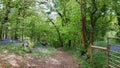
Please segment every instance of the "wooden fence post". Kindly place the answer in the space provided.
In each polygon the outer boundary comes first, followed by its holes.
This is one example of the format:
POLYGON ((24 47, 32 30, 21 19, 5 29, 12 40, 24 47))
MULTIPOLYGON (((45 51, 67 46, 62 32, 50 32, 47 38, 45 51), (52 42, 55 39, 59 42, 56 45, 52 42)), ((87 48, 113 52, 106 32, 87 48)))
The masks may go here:
POLYGON ((107 38, 107 68, 110 68, 110 47, 109 42, 109 38, 107 38))
POLYGON ((90 60, 92 63, 93 54, 93 50, 91 46, 90 47, 90 60))

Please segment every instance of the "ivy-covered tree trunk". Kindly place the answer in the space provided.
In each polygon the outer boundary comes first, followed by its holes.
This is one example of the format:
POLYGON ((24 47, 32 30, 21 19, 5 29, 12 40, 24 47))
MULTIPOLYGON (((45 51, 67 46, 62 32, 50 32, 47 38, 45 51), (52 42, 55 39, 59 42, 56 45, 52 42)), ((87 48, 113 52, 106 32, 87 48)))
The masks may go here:
POLYGON ((91 28, 90 41, 90 43, 93 44, 95 39, 94 34, 95 36, 95 29, 97 18, 96 20, 95 15, 97 11, 96 1, 95 0, 91 0, 92 2, 92 11, 90 13, 91 25, 92 30, 91 28))
POLYGON ((87 37, 86 34, 87 36, 86 31, 86 0, 80 0, 81 6, 81 25, 82 37, 82 41, 85 49, 89 48, 88 47, 87 37))

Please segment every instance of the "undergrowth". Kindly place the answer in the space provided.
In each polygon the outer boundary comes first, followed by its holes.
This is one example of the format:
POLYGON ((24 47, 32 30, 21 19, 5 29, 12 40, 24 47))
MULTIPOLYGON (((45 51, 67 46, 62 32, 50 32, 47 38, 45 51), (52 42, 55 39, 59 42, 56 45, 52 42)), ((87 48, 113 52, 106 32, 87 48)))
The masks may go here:
MULTIPOLYGON (((105 51, 95 50, 94 49, 93 55, 93 59, 94 60, 90 61, 90 58, 85 58, 88 56, 90 56, 90 52, 88 51, 86 56, 81 56, 82 50, 82 48, 78 47, 74 47, 76 48, 64 48, 67 50, 71 53, 78 62, 78 65, 79 63, 81 67, 82 66, 84 68, 106 68, 107 63, 107 59, 105 58, 107 58, 106 53, 105 51)), ((102 41, 98 42, 100 41, 96 42, 95 41, 95 45, 100 45, 98 46, 106 47, 106 42, 102 41)))
POLYGON ((29 54, 33 54, 31 55, 40 57, 52 54, 56 52, 56 49, 55 48, 46 46, 47 47, 43 47, 41 46, 36 48, 43 48, 45 49, 41 51, 37 50, 33 49, 35 50, 32 50, 32 53, 29 53, 29 49, 23 48, 25 47, 18 45, 20 46, 12 44, 7 44, 5 45, 0 45, 0 53, 4 53, 2 52, 7 51, 10 53, 14 53, 20 55, 29 54))
MULTIPOLYGON (((89 60, 88 58, 87 60, 85 56, 81 56, 81 49, 75 48, 77 49, 73 48, 75 49, 71 48, 68 49, 69 48, 67 48, 67 50, 71 53, 78 62, 78 64, 84 68, 106 68, 106 63, 107 59, 106 61, 106 56, 105 52, 100 51, 96 51, 93 56, 93 60, 91 62, 89 57, 89 60)), ((88 53, 89 55, 89 52, 88 53)))

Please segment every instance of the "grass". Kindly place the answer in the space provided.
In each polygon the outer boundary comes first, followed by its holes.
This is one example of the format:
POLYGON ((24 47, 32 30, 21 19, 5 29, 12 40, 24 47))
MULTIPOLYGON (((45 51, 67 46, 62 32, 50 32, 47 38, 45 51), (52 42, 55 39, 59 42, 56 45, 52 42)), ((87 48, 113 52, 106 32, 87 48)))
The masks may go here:
MULTIPOLYGON (((81 56, 81 49, 76 48, 78 49, 74 49, 70 48, 72 49, 67 49, 72 55, 73 53, 74 58, 78 61, 78 65, 79 64, 84 68, 106 68, 106 63, 107 59, 106 61, 106 56, 105 52, 101 51, 97 51, 93 54, 93 58, 92 63, 89 59, 85 59, 87 58, 81 56)), ((89 53, 88 54, 89 56, 89 53)))
POLYGON ((32 53, 29 53, 29 49, 25 49, 24 47, 19 45, 20 46, 16 45, 18 46, 12 44, 8 44, 6 45, 0 45, 0 53, 3 53, 5 51, 9 51, 7 52, 14 53, 19 55, 28 54, 32 54, 34 56, 40 57, 52 54, 56 52, 56 49, 55 48, 46 46, 47 47, 41 47, 41 46, 39 47, 46 49, 42 51, 34 50, 32 50, 32 53))

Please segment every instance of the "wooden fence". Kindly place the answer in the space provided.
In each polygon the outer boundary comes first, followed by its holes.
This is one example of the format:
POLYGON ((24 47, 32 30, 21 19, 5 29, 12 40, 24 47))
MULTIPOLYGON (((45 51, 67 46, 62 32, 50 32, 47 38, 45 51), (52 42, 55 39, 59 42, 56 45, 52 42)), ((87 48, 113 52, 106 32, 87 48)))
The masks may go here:
POLYGON ((112 50, 111 47, 110 41, 111 39, 115 39, 120 40, 120 38, 110 37, 108 37, 107 40, 107 47, 103 47, 91 45, 90 48, 90 60, 92 63, 93 55, 93 49, 96 49, 105 51, 107 56, 107 68, 120 68, 120 50, 116 51, 117 50, 112 50))

